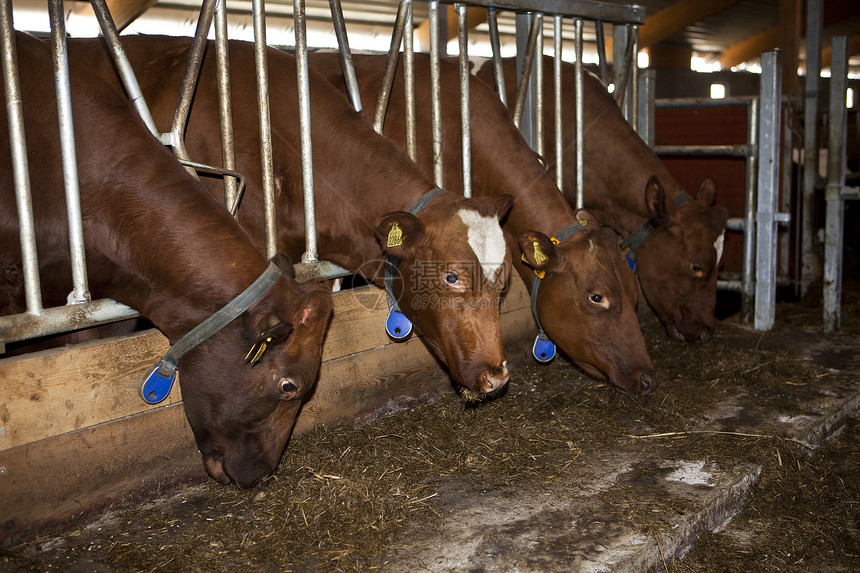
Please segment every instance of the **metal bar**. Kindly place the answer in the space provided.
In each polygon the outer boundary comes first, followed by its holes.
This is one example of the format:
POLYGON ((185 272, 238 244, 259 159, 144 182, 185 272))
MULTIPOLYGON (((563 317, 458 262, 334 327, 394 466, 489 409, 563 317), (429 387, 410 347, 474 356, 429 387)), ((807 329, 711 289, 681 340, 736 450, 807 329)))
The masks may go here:
POLYGON ((731 145, 680 145, 676 146, 668 145, 653 146, 654 151, 659 155, 706 155, 723 156, 746 157, 749 150, 749 144, 735 144, 731 145))
MULTIPOLYGON (((536 40, 539 31, 536 19, 532 15, 529 34, 523 59, 522 68, 519 72, 518 86, 515 103, 513 117, 513 123, 519 128, 522 120, 522 116, 528 91, 532 68, 534 60, 536 40)), ((530 146, 533 143, 529 142, 530 146)))
POLYGON ((315 207, 310 109, 309 82, 309 67, 307 57, 307 49, 305 7, 305 0, 293 0, 294 22, 296 53, 299 117, 301 140, 302 175, 306 250, 301 259, 304 264, 318 261, 315 213, 315 207))
POLYGON ((639 94, 640 110, 642 110, 639 116, 639 133, 643 140, 653 149, 655 146, 655 87, 656 75, 655 70, 647 69, 640 75, 640 80, 641 84, 639 94))
POLYGON ((184 133, 206 46, 208 33, 211 26, 212 17, 216 0, 204 0, 201 8, 196 30, 186 65, 185 73, 183 77, 178 98, 173 117, 170 131, 171 137, 171 144, 174 154, 181 159, 190 160, 184 141, 184 133))
POLYGON ((462 161, 463 195, 467 198, 472 197, 471 156, 471 133, 469 87, 470 74, 468 56, 468 39, 467 6, 463 4, 455 4, 458 22, 459 64, 460 105, 461 119, 461 145, 462 161))
POLYGON ((500 38, 498 29, 497 12, 496 8, 487 8, 487 22, 489 30, 489 35, 492 52, 492 57, 494 73, 494 83, 496 92, 503 104, 507 107, 507 101, 506 88, 504 80, 504 74, 500 46, 500 38))
POLYGON ((535 89, 534 96, 535 140, 534 150, 539 157, 544 157, 545 154, 543 105, 544 101, 544 78, 543 17, 543 13, 535 13, 534 18, 537 23, 538 33, 535 39, 535 89))
MULTIPOLYGON (((232 106, 232 93, 230 79, 230 69, 226 4, 226 0, 219 0, 216 5, 215 14, 217 77, 221 141, 222 147, 222 164, 225 170, 236 171, 232 106)), ((224 175, 225 206, 235 215, 238 205, 237 179, 229 175, 224 175)))
POLYGON ((413 5, 412 0, 402 0, 405 4, 407 9, 406 22, 403 39, 404 63, 403 69, 404 73, 404 85, 406 136, 406 143, 407 153, 413 162, 417 163, 416 105, 415 98, 414 55, 413 24, 413 5))
POLYGON ((801 237, 801 249, 800 295, 805 296, 811 284, 819 277, 820 267, 814 248, 817 227, 815 219, 815 186, 818 175, 818 105, 820 84, 822 22, 823 0, 807 0, 806 51, 806 73, 804 95, 804 154, 803 183, 801 205, 801 220, 799 230, 801 237))
POLYGON ((746 162, 746 180, 744 201, 742 262, 741 319, 743 323, 752 323, 754 318, 756 230, 755 220, 757 189, 758 157, 759 99, 749 101, 748 110, 748 140, 749 152, 746 162))
POLYGON ((630 98, 631 112, 630 122, 634 129, 638 131, 639 117, 639 101, 638 94, 639 82, 638 51, 638 35, 639 31, 637 26, 631 26, 630 42, 632 46, 630 66, 631 66, 630 81, 631 100, 630 98))
POLYGON ((373 129, 378 133, 382 133, 383 126, 389 100, 399 58, 399 52, 402 41, 404 28, 406 23, 407 9, 405 3, 401 1, 398 8, 397 16, 393 31, 387 59, 377 98, 373 121, 373 129))
MULTIPOLYGON (((792 156, 795 148, 792 136, 792 121, 791 104, 784 106, 782 127, 783 131, 783 142, 781 146, 781 184, 779 204, 780 213, 791 213, 791 193, 793 181, 792 172, 792 156)), ((779 237, 778 262, 778 276, 787 276, 789 272, 789 257, 790 251, 789 244, 790 238, 789 233, 781 233, 779 237)))
MULTIPOLYGON (((590 0, 470 0, 469 5, 477 7, 492 7, 519 12, 541 12, 547 14, 557 14, 567 17, 577 17, 590 20, 601 20, 614 23, 644 24, 646 12, 645 7, 633 4, 612 4, 590 0)), ((441 0, 446 4, 457 4, 456 0, 441 0)))
POLYGON ((575 120, 576 132, 575 136, 576 176, 575 194, 576 200, 576 209, 584 208, 584 101, 583 60, 583 22, 581 18, 574 19, 575 35, 575 120))
MULTIPOLYGON (((31 197, 29 172, 24 124, 22 94, 18 66, 17 47, 14 33, 11 0, 0 0, 0 43, 2 43, 2 61, 11 155, 21 247, 25 299, 28 315, 40 315, 43 311, 41 295, 34 221, 31 197)), ((5 327, 1 338, 8 341, 5 327)))
POLYGON ((846 165, 846 151, 847 115, 845 102, 847 85, 848 61, 848 36, 833 37, 832 48, 828 132, 827 187, 825 193, 826 207, 823 300, 823 328, 825 332, 833 332, 839 329, 841 320, 841 301, 844 213, 844 203, 842 192, 845 183, 846 165))
POLYGON ((443 135, 441 100, 440 37, 439 6, 438 0, 431 0, 429 4, 430 39, 430 65, 431 87, 431 123, 435 185, 444 189, 443 135))
POLYGON ((140 315, 134 309, 110 299, 99 299, 79 304, 48 308, 41 311, 38 315, 29 314, 22 314, 0 317, 0 341, 7 343, 56 334, 99 325, 119 320, 134 318, 140 315))
POLYGON ((563 109, 562 100, 563 94, 562 61, 562 43, 563 21, 561 15, 553 15, 553 35, 554 49, 553 66, 554 88, 554 145, 555 181, 558 188, 563 190, 563 109))
MULTIPOLYGON (((257 83, 258 110, 260 125, 261 168, 265 230, 266 258, 272 258, 278 253, 277 242, 276 215, 274 195, 274 184, 269 92, 264 0, 252 0, 252 15, 254 34, 255 68, 257 83)), ((305 22, 298 14, 294 0, 295 26, 298 31, 300 21, 305 22)), ((313 235, 306 226, 306 238, 313 235)))
POLYGON ((167 145, 167 139, 160 134, 151 115, 124 49, 121 44, 117 29, 104 0, 89 0, 100 27, 104 39, 111 54, 128 97, 147 127, 153 135, 167 145))
POLYGON ((758 200, 756 218, 756 272, 754 329, 759 330, 771 330, 775 320, 776 270, 776 258, 777 244, 776 221, 779 175, 780 119, 780 100, 781 86, 780 63, 781 59, 779 51, 764 51, 762 57, 759 159, 758 166, 758 200))
POLYGON ((739 97, 730 97, 722 99, 704 98, 687 98, 655 99, 655 107, 661 109, 674 108, 699 107, 716 107, 745 106, 749 105, 750 101, 759 99, 757 96, 741 96, 739 97))
POLYGON ((329 0, 333 26, 337 40, 348 98, 356 111, 361 113, 362 107, 353 60, 350 48, 341 4, 340 0, 329 0))
POLYGON ((633 28, 630 26, 626 26, 626 32, 624 36, 626 40, 623 59, 623 66, 619 77, 616 65, 616 82, 615 97, 617 105, 624 110, 625 117, 630 121, 630 115, 627 111, 628 105, 625 103, 630 101, 626 99, 628 84, 631 69, 630 68, 633 57, 633 51, 635 43, 633 36, 633 28))
POLYGON ((73 289, 67 300, 69 304, 79 304, 90 300, 88 288, 87 272, 75 143, 68 58, 68 51, 65 29, 65 18, 62 0, 49 0, 48 4, 51 34, 53 65, 57 99, 58 117, 67 218, 73 289))
POLYGON ((606 57, 604 28, 602 19, 595 21, 596 44, 598 57, 599 74, 602 83, 605 87, 609 85, 608 78, 608 66, 606 57))

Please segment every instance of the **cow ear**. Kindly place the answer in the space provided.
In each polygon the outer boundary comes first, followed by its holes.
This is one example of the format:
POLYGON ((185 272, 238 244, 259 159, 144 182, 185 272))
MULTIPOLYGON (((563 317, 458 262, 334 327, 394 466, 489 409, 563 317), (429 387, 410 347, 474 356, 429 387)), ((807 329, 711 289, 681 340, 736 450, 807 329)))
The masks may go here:
POLYGON ((590 210, 583 208, 575 211, 574 215, 577 220, 584 229, 596 229, 602 227, 602 222, 590 210))
POLYGON ((716 184, 714 178, 707 177, 701 182, 696 195, 696 201, 706 207, 710 207, 714 203, 716 195, 716 184))
POLYGON ((259 362, 267 350, 273 346, 285 342, 293 332, 293 325, 287 322, 279 322, 265 329, 257 335, 245 357, 245 361, 252 366, 259 362))
POLYGON ((496 213, 500 222, 504 220, 512 208, 514 203, 514 197, 510 194, 502 194, 493 198, 493 202, 495 203, 496 213))
POLYGON ((646 185, 645 192, 645 203, 651 219, 658 221, 666 217, 666 195, 661 182, 656 176, 651 176, 646 185))
POLYGON ((526 231, 521 233, 518 239, 523 262, 536 271, 543 272, 553 271, 559 266, 559 255, 556 246, 548 236, 543 233, 536 231, 526 231))
POLYGON ((389 213, 382 217, 381 221, 375 229, 375 234, 382 247, 383 252, 387 255, 401 260, 414 258, 417 247, 424 241, 426 234, 425 226, 416 216, 403 211, 389 213))

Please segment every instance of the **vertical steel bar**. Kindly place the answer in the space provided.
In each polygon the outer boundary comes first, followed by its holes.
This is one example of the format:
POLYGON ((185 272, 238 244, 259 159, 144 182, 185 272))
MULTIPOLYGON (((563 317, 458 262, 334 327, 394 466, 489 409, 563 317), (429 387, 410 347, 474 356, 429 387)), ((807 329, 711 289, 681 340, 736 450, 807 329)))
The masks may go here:
POLYGON ((553 16, 553 31, 554 53, 553 63, 554 89, 554 150, 555 180, 557 187, 561 190, 563 186, 563 112, 562 99, 563 95, 562 82, 562 44, 563 20, 561 16, 557 14, 553 16))
POLYGON ((618 66, 615 64, 616 72, 616 85, 615 98, 617 103, 622 109, 626 118, 630 121, 630 110, 629 100, 626 98, 629 85, 629 78, 631 74, 631 66, 633 58, 633 50, 636 43, 633 36, 633 26, 624 26, 625 32, 624 36, 626 41, 623 59, 623 65, 620 75, 618 73, 618 66))
POLYGON ((160 134, 151 115, 133 71, 132 67, 120 42, 117 29, 104 0, 89 0, 100 27, 103 37, 112 56, 129 99, 152 134, 166 144, 167 140, 160 134))
POLYGON ((306 250, 302 257, 302 263, 312 263, 318 260, 315 214, 314 187, 309 88, 309 69, 307 55, 305 4, 304 0, 293 0, 295 38, 296 48, 297 75, 301 144, 302 174, 305 228, 306 250))
POLYGON ((638 96, 639 80, 638 51, 638 26, 630 26, 631 30, 630 41, 632 45, 630 52, 631 53, 630 94, 631 113, 630 122, 634 129, 637 130, 639 122, 639 100, 638 96))
POLYGON ((332 16, 332 22, 337 40, 341 62, 343 70, 346 88, 349 99, 356 111, 361 112, 363 108, 362 107, 353 61, 340 0, 329 0, 330 8, 332 16))
POLYGON ((776 251, 777 243, 776 220, 779 174, 780 120, 781 87, 780 64, 781 57, 779 51, 764 51, 761 58, 762 63, 759 144, 757 218, 756 233, 756 261, 755 316, 754 326, 755 330, 771 330, 775 320, 776 271, 776 251))
MULTIPOLYGON (((265 9, 264 0, 252 0, 252 14, 254 34, 255 68, 257 83, 257 99, 260 129, 261 165, 266 247, 266 258, 273 258, 278 252, 277 245, 276 213, 275 208, 271 126, 270 119, 269 84, 267 57, 266 48, 265 9)), ((306 238, 313 235, 306 226, 306 238)), ((299 17, 296 15, 296 30, 299 26, 299 17)))
POLYGON ((190 160, 184 141, 184 133, 206 46, 208 33, 211 27, 212 17, 216 0, 204 0, 201 9, 193 42, 189 54, 185 72, 180 88, 180 92, 174 112, 170 133, 171 134, 173 151, 178 158, 185 160, 190 160))
POLYGON ((544 157, 545 153, 543 104, 544 106, 544 61, 543 56, 544 52, 543 31, 543 14, 538 12, 533 14, 537 23, 538 31, 535 41, 535 96, 533 100, 535 124, 535 142, 534 149, 538 156, 544 157))
MULTIPOLYGON (((518 86, 515 103, 513 117, 514 124, 519 127, 522 120, 522 116, 528 91, 534 59, 536 40, 539 29, 537 23, 537 19, 532 16, 529 34, 523 59, 522 68, 519 72, 518 86)), ((534 143, 529 140, 531 146, 534 143)))
POLYGON ((576 203, 576 209, 584 208, 584 165, 583 161, 584 145, 584 107, 583 102, 584 98, 583 63, 583 20, 579 18, 574 18, 575 32, 575 114, 576 136, 575 140, 576 172, 576 185, 575 189, 576 203))
POLYGON ((378 133, 382 133, 383 126, 389 100, 399 58, 399 52, 403 37, 403 33, 406 22, 407 10, 407 6, 403 0, 399 4, 397 16, 392 36, 387 60, 377 98, 373 121, 373 129, 378 133))
POLYGON ((646 69, 640 76, 640 87, 638 96, 640 109, 639 119, 638 123, 639 127, 639 134, 649 147, 653 148, 655 144, 655 82, 656 76, 654 70, 646 69))
POLYGON ((489 30, 489 35, 492 52, 492 57, 494 73, 494 81, 495 89, 502 103, 507 107, 507 101, 506 88, 504 80, 504 74, 500 46, 500 38, 498 29, 497 14, 496 8, 492 7, 487 8, 487 22, 489 30))
POLYGON ((16 41, 14 33, 11 0, 0 0, 0 36, 2 65, 8 122, 12 165, 19 225, 24 281, 25 302, 28 314, 39 315, 43 309, 41 295, 34 221, 31 197, 29 172, 24 124, 22 94, 19 74, 16 41))
POLYGON ((598 19, 595 23, 596 43, 598 58, 598 62, 600 78, 604 86, 608 86, 608 66, 606 58, 604 28, 604 22, 598 19))
POLYGON ((464 197, 472 197, 471 158, 471 141, 469 84, 470 76, 468 56, 468 39, 467 6, 462 4, 455 4, 455 11, 457 12, 459 53, 458 59, 459 66, 460 101, 461 123, 461 142, 463 189, 464 197))
MULTIPOLYGON (((226 170, 235 171, 235 153, 232 108, 232 93, 230 79, 230 68, 226 6, 226 0, 218 0, 215 11, 217 78, 219 101, 219 109, 222 151, 222 165, 226 170)), ((224 174, 225 204, 231 212, 236 213, 237 189, 237 178, 224 174)))
POLYGON ((412 161, 417 163, 417 148, 415 96, 414 57, 413 22, 413 5, 412 0, 403 0, 406 6, 407 15, 403 38, 404 48, 404 63, 403 67, 404 75, 404 90, 406 119, 406 141, 407 153, 412 161))
POLYGON ((815 281, 820 272, 820 267, 814 249, 815 238, 817 233, 815 211, 815 186, 818 175, 818 115, 822 42, 822 22, 823 0, 807 0, 806 51, 806 73, 804 95, 804 152, 803 187, 801 205, 801 219, 799 231, 801 235, 801 249, 800 295, 805 296, 811 283, 815 281))
MULTIPOLYGON (((794 144, 792 134, 793 119, 790 102, 785 105, 783 112, 781 158, 781 184, 779 204, 779 212, 784 213, 791 213, 791 193, 793 181, 792 170, 792 157, 794 150, 794 144)), ((778 253, 778 276, 787 276, 789 272, 789 249, 790 233, 783 229, 787 232, 778 233, 779 246, 778 253)))
POLYGON ((49 0, 48 4, 51 33, 53 64, 57 98, 58 116, 68 227, 73 289, 68 296, 68 304, 79 304, 91 300, 88 289, 87 272, 75 144, 75 135, 73 121, 68 54, 65 29, 65 18, 62 0, 49 0))
POLYGON ((832 48, 828 134, 826 205, 824 275, 823 290, 823 328, 825 332, 833 332, 839 329, 841 320, 841 299, 844 221, 844 200, 842 196, 846 171, 846 143, 847 123, 846 100, 848 61, 848 36, 833 37, 832 48))
POLYGON ((759 99, 752 99, 748 107, 748 147, 746 161, 746 179, 744 203, 744 212, 741 293, 741 320, 746 324, 754 321, 755 274, 756 232, 755 224, 757 175, 758 171, 758 153, 759 99))
POLYGON ((440 36, 439 5, 439 0, 430 0, 429 5, 430 40, 431 110, 431 122, 435 185, 444 189, 443 136, 441 102, 440 36))

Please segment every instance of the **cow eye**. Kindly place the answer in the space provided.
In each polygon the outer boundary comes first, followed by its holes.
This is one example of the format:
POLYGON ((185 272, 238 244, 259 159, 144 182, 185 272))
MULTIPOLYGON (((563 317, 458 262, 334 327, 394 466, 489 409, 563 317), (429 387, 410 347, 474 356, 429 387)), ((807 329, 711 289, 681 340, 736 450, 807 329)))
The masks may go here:
POLYGON ((692 274, 698 278, 700 278, 704 276, 704 272, 703 268, 699 265, 695 263, 691 263, 690 266, 690 270, 692 274))
POLYGON ((590 292, 588 295, 589 302, 594 305, 604 308, 608 308, 609 304, 605 297, 601 294, 590 292))
POLYGON ((288 378, 282 378, 279 382, 279 388, 280 392, 285 394, 293 392, 297 392, 298 388, 294 381, 288 378))
POLYGON ((444 275, 444 279, 447 284, 451 285, 455 285, 459 283, 459 278, 457 274, 453 272, 446 272, 444 275))

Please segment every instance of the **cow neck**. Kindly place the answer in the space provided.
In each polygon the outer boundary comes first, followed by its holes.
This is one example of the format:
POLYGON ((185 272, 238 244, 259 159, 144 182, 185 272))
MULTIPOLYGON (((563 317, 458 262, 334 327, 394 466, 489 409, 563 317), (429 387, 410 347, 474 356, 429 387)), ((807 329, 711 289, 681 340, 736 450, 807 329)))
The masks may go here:
POLYGON ((158 361, 140 386, 140 397, 149 404, 157 404, 164 400, 169 394, 176 376, 179 360, 187 353, 221 330, 247 310, 269 291, 282 274, 282 269, 272 260, 265 271, 248 287, 230 302, 187 333, 168 349, 164 356, 158 361))
MULTIPOLYGON (((660 224, 655 219, 648 219, 644 224, 624 238, 620 244, 620 248, 624 250, 629 248, 631 250, 625 255, 632 269, 635 269, 635 259, 636 253, 644 241, 653 234, 660 224)), ((678 209, 685 203, 693 199, 687 192, 683 192, 673 198, 673 202, 678 209)))
MULTIPOLYGON (((556 353, 556 346, 546 334, 543 328, 538 315, 537 302, 538 293, 540 284, 545 275, 544 271, 535 270, 532 285, 530 299, 530 305, 538 330, 538 334, 532 348, 533 355, 539 362, 548 362, 553 359, 556 353)), ((586 228, 587 222, 581 221, 577 221, 562 229, 551 238, 552 242, 557 245, 586 228)))

